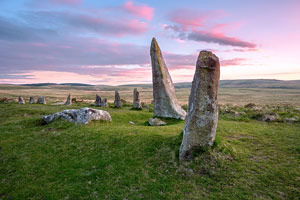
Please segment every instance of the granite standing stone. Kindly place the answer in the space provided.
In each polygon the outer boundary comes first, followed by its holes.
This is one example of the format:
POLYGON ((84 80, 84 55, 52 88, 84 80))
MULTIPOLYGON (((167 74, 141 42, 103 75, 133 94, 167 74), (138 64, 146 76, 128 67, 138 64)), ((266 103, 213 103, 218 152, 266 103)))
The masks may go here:
POLYGON ((201 51, 197 60, 196 69, 193 80, 192 85, 191 93, 189 99, 188 112, 184 127, 182 145, 181 143, 179 158, 181 160, 186 160, 192 158, 192 153, 203 147, 212 146, 215 139, 218 120, 218 112, 217 99, 220 75, 220 65, 218 57, 212 53, 208 51, 201 51))
POLYGON ((97 106, 101 106, 101 98, 97 93, 96 95, 96 99, 94 105, 97 106))
POLYGON ((184 120, 186 116, 186 113, 179 104, 175 94, 174 84, 173 83, 167 67, 164 60, 160 49, 155 38, 152 39, 150 53, 151 57, 152 69, 153 90, 154 106, 154 116, 159 117, 173 118, 180 119, 184 120))
POLYGON ((29 100, 29 102, 30 104, 34 104, 35 102, 34 97, 31 96, 29 100))
POLYGON ((46 100, 44 96, 40 96, 37 100, 37 104, 46 104, 46 100))
POLYGON ((65 103, 65 105, 72 105, 71 96, 71 94, 69 94, 65 103))
POLYGON ((142 109, 142 107, 141 102, 139 96, 139 92, 136 87, 135 89, 134 87, 133 96, 133 108, 136 109, 142 109))
POLYGON ((121 108, 122 106, 122 104, 120 96, 118 90, 115 91, 115 95, 114 106, 117 108, 121 108))
POLYGON ((102 102, 101 100, 101 106, 104 107, 108 107, 107 100, 107 98, 104 98, 102 102))
POLYGON ((25 104, 25 101, 23 97, 19 96, 18 99, 18 103, 21 104, 25 104))

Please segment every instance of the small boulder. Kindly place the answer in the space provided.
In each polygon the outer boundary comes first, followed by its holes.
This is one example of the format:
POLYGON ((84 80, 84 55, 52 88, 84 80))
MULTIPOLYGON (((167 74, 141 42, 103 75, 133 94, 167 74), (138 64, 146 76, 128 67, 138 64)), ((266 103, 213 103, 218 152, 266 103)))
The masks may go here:
POLYGON ((82 124, 87 124, 91 121, 94 120, 107 121, 111 122, 113 120, 112 119, 109 113, 106 111, 101 110, 93 109, 86 107, 87 108, 76 109, 64 110, 60 112, 55 113, 51 115, 47 115, 43 117, 43 121, 46 125, 56 119, 60 118, 66 120, 70 122, 82 124))
POLYGON ((295 117, 291 117, 293 118, 285 118, 284 121, 290 123, 294 123, 298 121, 299 120, 295 117))
POLYGON ((108 107, 107 101, 107 97, 106 99, 105 97, 101 103, 101 107, 108 107))
POLYGON ((133 121, 129 121, 129 124, 134 125, 135 123, 133 121))
POLYGON ((25 104, 25 101, 23 97, 19 96, 18 99, 18 103, 21 104, 25 104))
POLYGON ((246 108, 253 108, 257 106, 253 103, 249 103, 244 106, 246 108))
POLYGON ((276 121, 280 118, 279 117, 278 115, 268 114, 269 115, 264 115, 263 119, 261 119, 265 122, 271 122, 276 121))
POLYGON ((148 122, 150 126, 161 126, 166 125, 166 122, 165 122, 158 118, 149 118, 148 122))

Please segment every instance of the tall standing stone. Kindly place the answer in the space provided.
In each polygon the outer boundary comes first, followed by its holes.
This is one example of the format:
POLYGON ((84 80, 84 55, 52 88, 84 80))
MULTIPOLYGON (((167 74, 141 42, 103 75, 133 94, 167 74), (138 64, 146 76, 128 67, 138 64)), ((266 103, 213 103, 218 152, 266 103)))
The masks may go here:
POLYGON ((203 147, 212 146, 215 139, 218 120, 218 112, 217 99, 220 75, 220 65, 218 57, 209 51, 201 51, 197 60, 196 69, 193 80, 192 85, 191 93, 189 97, 188 113, 186 119, 183 134, 183 138, 182 143, 180 148, 179 159, 181 160, 192 159, 192 153, 203 147))
POLYGON ((141 101, 140 100, 139 96, 139 92, 136 87, 135 89, 134 87, 133 96, 133 109, 142 109, 141 101))
POLYGON ((97 106, 101 106, 101 98, 97 93, 96 95, 96 99, 94 105, 97 106))
POLYGON ((29 100, 30 105, 31 104, 34 104, 35 102, 34 97, 32 95, 29 100))
POLYGON ((153 90, 154 104, 154 116, 159 117, 163 117, 180 119, 185 120, 186 113, 179 104, 175 94, 175 89, 170 75, 167 67, 164 60, 160 49, 155 38, 152 39, 150 53, 151 57, 152 69, 153 90))
POLYGON ((18 99, 18 103, 21 104, 25 104, 25 101, 23 97, 19 96, 18 99))
POLYGON ((71 94, 69 94, 65 103, 65 105, 72 105, 71 96, 71 94))
POLYGON ((115 91, 115 95, 114 106, 117 108, 121 108, 122 106, 122 104, 120 96, 118 90, 115 91))
POLYGON ((46 104, 46 100, 44 96, 40 96, 37 100, 37 104, 46 104))
POLYGON ((102 102, 101 100, 101 106, 104 107, 108 107, 107 100, 107 98, 104 98, 102 102))

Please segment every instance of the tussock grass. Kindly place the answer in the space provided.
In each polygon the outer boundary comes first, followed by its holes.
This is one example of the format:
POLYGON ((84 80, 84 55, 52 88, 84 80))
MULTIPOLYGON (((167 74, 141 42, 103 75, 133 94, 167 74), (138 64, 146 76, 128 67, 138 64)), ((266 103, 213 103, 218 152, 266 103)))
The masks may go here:
POLYGON ((178 162, 178 152, 182 137, 183 121, 173 120, 166 120, 168 125, 160 127, 152 127, 144 124, 154 114, 147 109, 136 111, 126 107, 121 109, 107 108, 102 109, 109 111, 113 119, 113 123, 97 122, 92 122, 88 125, 78 125, 58 120, 48 125, 40 125, 40 118, 44 115, 67 109, 84 107, 90 105, 82 103, 70 106, 32 105, 24 105, 0 103, 0 199, 299 199, 300 193, 300 128, 299 124, 271 123, 265 123, 252 120, 244 121, 233 121, 220 115, 216 141, 214 146, 202 152, 198 152, 194 160, 182 163, 178 162), (128 123, 133 120, 134 126, 128 123))

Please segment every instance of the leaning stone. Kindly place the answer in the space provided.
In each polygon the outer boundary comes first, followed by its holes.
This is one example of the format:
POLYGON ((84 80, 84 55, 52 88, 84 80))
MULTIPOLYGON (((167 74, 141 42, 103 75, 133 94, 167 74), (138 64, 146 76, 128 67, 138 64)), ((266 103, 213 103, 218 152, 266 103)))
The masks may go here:
POLYGON ((149 118, 148 122, 150 126, 161 126, 166 125, 166 122, 163 121, 158 118, 149 118))
POLYGON ((186 113, 179 104, 175 94, 175 88, 162 55, 161 51, 157 43, 155 38, 152 39, 150 53, 151 57, 152 69, 153 90, 154 106, 154 116, 161 117, 181 119, 184 120, 186 116, 186 113))
POLYGON ((44 96, 40 96, 37 100, 37 104, 46 104, 46 100, 44 96))
POLYGON ((135 89, 134 87, 133 96, 133 109, 142 109, 141 101, 140 100, 139 96, 139 92, 136 87, 135 89))
POLYGON ((72 105, 71 96, 71 94, 69 94, 66 101, 64 105, 72 105))
POLYGON ((122 104, 120 96, 118 90, 115 91, 115 95, 114 106, 117 108, 121 108, 122 106, 122 104))
POLYGON ((21 104, 25 104, 25 101, 23 97, 19 96, 18 99, 18 103, 21 104))
POLYGON ((104 98, 102 102, 101 101, 101 106, 104 107, 108 107, 107 100, 107 98, 104 98))
POLYGON ((96 95, 96 99, 94 103, 95 106, 101 106, 101 98, 97 93, 96 95))
POLYGON ((30 104, 34 104, 35 102, 34 97, 31 96, 29 100, 29 102, 30 104))
POLYGON ((43 121, 46 125, 47 124, 53 121, 53 120, 61 118, 70 122, 82 124, 87 124, 91 121, 93 120, 108 121, 112 121, 112 119, 110 115, 107 111, 100 110, 88 108, 86 107, 87 108, 76 109, 64 110, 60 112, 55 113, 51 115, 47 115, 43 117, 43 121))
POLYGON ((185 123, 183 133, 183 139, 180 148, 179 159, 181 160, 192 159, 192 153, 203 147, 212 146, 215 139, 218 120, 218 103, 217 99, 220 75, 220 65, 218 57, 212 53, 208 51, 201 51, 198 58, 196 66, 196 70, 194 75, 191 92, 189 98, 188 112, 185 123))

